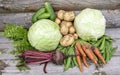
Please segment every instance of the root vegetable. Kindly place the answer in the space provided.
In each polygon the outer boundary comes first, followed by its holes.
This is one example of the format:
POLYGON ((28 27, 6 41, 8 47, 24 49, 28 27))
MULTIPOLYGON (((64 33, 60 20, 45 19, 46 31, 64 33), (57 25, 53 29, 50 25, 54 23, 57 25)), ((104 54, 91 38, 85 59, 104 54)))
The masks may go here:
POLYGON ((65 19, 64 18, 65 11, 63 10, 59 10, 57 13, 57 17, 61 20, 65 19))
POLYGON ((73 11, 68 11, 70 12, 65 12, 64 16, 64 20, 67 21, 73 21, 75 17, 75 15, 73 11))
POLYGON ((72 22, 62 21, 61 24, 61 26, 65 25, 69 28, 71 25, 72 27, 72 22))
POLYGON ((60 64, 60 66, 63 62, 65 57, 66 57, 63 53, 58 50, 56 50, 53 54, 53 59, 54 61, 53 62, 58 65, 60 64))
POLYGON ((93 47, 92 48, 93 50, 96 55, 96 57, 97 55, 99 59, 105 64, 106 64, 106 63, 99 50, 97 49, 99 48, 93 47))
POLYGON ((84 64, 88 69, 89 65, 87 64, 86 57, 84 56, 82 56, 83 62, 84 64))
POLYGON ((67 46, 71 45, 74 41, 74 38, 72 34, 67 34, 69 35, 65 35, 60 41, 60 44, 63 46, 67 46))
POLYGON ((66 25, 62 25, 64 26, 61 26, 60 33, 61 31, 62 35, 67 35, 68 33, 68 27, 66 25))
POLYGON ((69 33, 71 34, 75 33, 75 28, 72 26, 70 26, 69 29, 69 33))
POLYGON ((96 65, 97 63, 97 59, 94 55, 94 54, 91 50, 90 46, 88 45, 81 45, 82 48, 90 60, 91 59, 96 65))
POLYGON ((76 47, 75 48, 75 53, 77 56, 76 57, 76 61, 77 59, 78 66, 81 72, 83 72, 82 61, 81 62, 81 57, 77 55, 80 55, 80 54, 76 47))
POLYGON ((46 53, 33 50, 27 50, 25 51, 18 57, 21 58, 25 61, 25 64, 45 64, 44 69, 45 74, 46 72, 46 65, 48 62, 52 62, 58 65, 61 65, 66 57, 63 53, 58 50, 57 50, 53 52, 48 52, 46 53))
POLYGON ((73 35, 75 40, 78 39, 78 35, 76 33, 74 34, 73 35))
POLYGON ((86 57, 86 54, 85 54, 83 49, 81 48, 81 44, 77 42, 76 45, 77 50, 79 51, 81 55, 86 57))
POLYGON ((56 24, 57 22, 58 26, 61 22, 62 21, 58 18, 56 18, 55 21, 56 24))
POLYGON ((90 50, 92 55, 93 55, 95 60, 98 61, 98 59, 95 54, 94 54, 92 50, 90 50))
POLYGON ((91 59, 96 65, 97 63, 97 62, 92 54, 90 50, 90 48, 85 48, 85 45, 82 45, 84 51, 90 60, 91 59))

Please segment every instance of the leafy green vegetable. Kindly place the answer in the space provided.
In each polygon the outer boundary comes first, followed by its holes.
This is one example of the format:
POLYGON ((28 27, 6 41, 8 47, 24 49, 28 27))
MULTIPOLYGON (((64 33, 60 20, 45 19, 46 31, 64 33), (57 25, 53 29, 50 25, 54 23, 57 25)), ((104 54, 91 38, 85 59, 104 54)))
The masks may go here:
POLYGON ((27 29, 26 29, 21 26, 20 26, 13 24, 9 24, 5 25, 4 35, 8 38, 12 40, 14 40, 13 44, 16 49, 17 50, 14 50, 10 53, 15 54, 19 54, 23 52, 24 50, 33 49, 34 49, 30 44, 28 41, 27 36, 28 32, 27 29))
POLYGON ((104 35, 105 31, 106 21, 101 11, 100 11, 96 9, 93 9, 87 8, 83 10, 80 12, 81 13, 77 15, 74 21, 74 25, 76 29, 76 31, 80 38, 87 41, 97 41, 97 39, 104 35))
POLYGON ((29 28, 28 35, 28 39, 31 45, 40 51, 51 51, 56 49, 62 36, 59 30, 59 26, 54 22, 50 20, 46 19, 42 19, 40 20, 35 23, 29 28))
POLYGON ((4 33, 7 38, 14 40, 18 40, 27 39, 27 30, 25 29, 21 26, 20 26, 13 24, 6 24, 5 27, 4 33))
POLYGON ((24 59, 20 58, 16 58, 17 61, 19 61, 16 66, 20 71, 30 70, 30 69, 26 64, 25 66, 25 62, 24 59))
MULTIPOLYGON (((20 26, 13 24, 8 24, 5 26, 4 35, 4 36, 12 40, 15 40, 13 42, 13 46, 17 49, 10 52, 12 54, 20 54, 25 50, 35 49, 30 45, 30 44, 27 37, 28 32, 27 29, 26 29, 21 26, 20 26)), ((18 65, 17 66, 20 71, 29 69, 25 64, 23 60, 18 57, 17 59, 19 60, 18 65)))

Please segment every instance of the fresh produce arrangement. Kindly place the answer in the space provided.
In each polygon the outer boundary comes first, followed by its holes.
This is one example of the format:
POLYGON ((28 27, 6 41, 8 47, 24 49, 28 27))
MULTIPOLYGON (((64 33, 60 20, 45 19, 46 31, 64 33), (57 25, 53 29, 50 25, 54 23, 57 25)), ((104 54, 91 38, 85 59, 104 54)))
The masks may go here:
POLYGON ((5 26, 4 33, 5 37, 9 38, 9 39, 13 40, 13 45, 16 49, 10 53, 16 55, 16 60, 18 60, 19 61, 17 65, 16 65, 20 71, 30 69, 27 65, 36 64, 45 64, 43 71, 47 74, 46 67, 46 66, 48 62, 52 62, 57 65, 64 65, 64 71, 67 71, 69 68, 78 67, 82 73, 84 71, 83 67, 83 63, 88 69, 90 65, 88 62, 90 61, 94 63, 95 65, 104 64, 104 65, 108 63, 117 49, 117 47, 113 47, 113 41, 114 41, 110 36, 106 35, 105 34, 106 24, 106 20, 104 16, 100 10, 95 9, 87 8, 83 10, 77 15, 75 15, 74 11, 70 11, 60 10, 55 13, 53 9, 53 8, 49 2, 45 2, 44 6, 40 8, 37 12, 33 14, 32 19, 32 23, 33 23, 29 29, 27 29, 21 26, 14 24, 8 24, 5 26))

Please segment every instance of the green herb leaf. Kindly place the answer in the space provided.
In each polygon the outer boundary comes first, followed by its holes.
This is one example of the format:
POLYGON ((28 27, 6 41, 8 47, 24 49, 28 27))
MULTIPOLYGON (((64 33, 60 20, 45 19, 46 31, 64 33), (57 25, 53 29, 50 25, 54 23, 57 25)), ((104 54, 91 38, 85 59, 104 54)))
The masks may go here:
MULTIPOLYGON (((35 49, 30 45, 30 44, 27 37, 28 32, 27 29, 26 29, 21 26, 20 26, 13 24, 7 24, 5 27, 4 34, 6 37, 12 40, 15 40, 13 42, 13 46, 17 49, 10 52, 12 54, 17 54, 15 55, 20 54, 25 50, 35 49)), ((29 69, 29 67, 25 65, 25 64, 24 60, 18 57, 17 60, 19 61, 17 65, 16 65, 20 71, 27 70, 29 69)))
POLYGON ((14 40, 19 40, 25 38, 23 39, 27 39, 27 30, 21 26, 20 26, 13 24, 6 24, 5 26, 4 35, 8 38, 14 40))

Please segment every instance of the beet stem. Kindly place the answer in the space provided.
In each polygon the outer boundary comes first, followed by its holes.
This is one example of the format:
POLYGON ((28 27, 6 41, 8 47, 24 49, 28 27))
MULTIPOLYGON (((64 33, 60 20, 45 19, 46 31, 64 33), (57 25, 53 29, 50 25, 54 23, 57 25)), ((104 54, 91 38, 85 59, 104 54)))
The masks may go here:
POLYGON ((36 59, 48 59, 48 57, 46 57, 40 56, 42 57, 38 56, 40 57, 36 56, 25 56, 25 58, 29 58, 36 59))
POLYGON ((52 55, 52 53, 46 53, 40 52, 32 51, 28 50, 30 51, 25 51, 23 54, 23 56, 27 55, 31 55, 32 57, 32 55, 39 56, 44 56, 48 57, 52 55))
POLYGON ((52 59, 48 59, 46 60, 34 62, 30 62, 26 64, 41 64, 46 62, 50 62, 51 60, 52 59))
POLYGON ((47 73, 46 69, 47 63, 47 61, 44 65, 43 71, 45 72, 43 73, 47 73))

